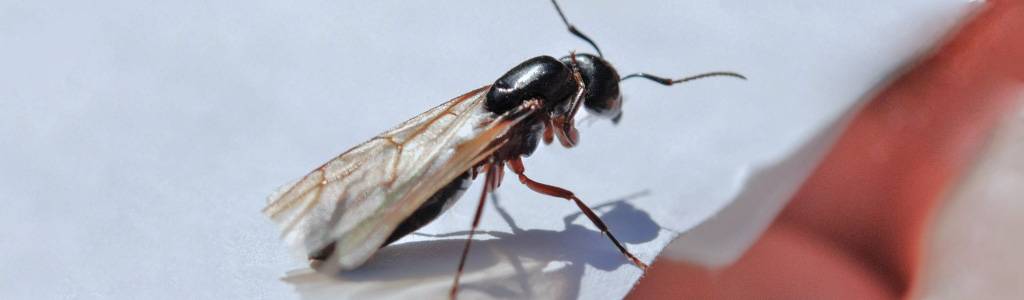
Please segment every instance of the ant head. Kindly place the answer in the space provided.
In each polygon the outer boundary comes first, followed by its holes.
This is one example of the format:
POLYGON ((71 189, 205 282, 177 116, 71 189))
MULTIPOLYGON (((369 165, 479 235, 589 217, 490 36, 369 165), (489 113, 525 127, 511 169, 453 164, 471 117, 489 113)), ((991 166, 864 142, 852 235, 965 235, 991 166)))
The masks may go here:
POLYGON ((576 68, 582 77, 587 92, 583 95, 583 106, 591 113, 601 117, 617 120, 621 115, 622 98, 619 87, 620 76, 616 70, 605 60, 599 56, 588 54, 576 54, 563 57, 559 60, 565 65, 576 68))
POLYGON ((603 54, 595 42, 570 23, 561 9, 556 0, 551 0, 559 16, 570 33, 590 44, 596 51, 598 55, 586 54, 574 54, 559 59, 563 64, 576 68, 582 77, 586 90, 584 97, 584 106, 589 111, 599 116, 609 118, 616 124, 621 117, 622 98, 618 84, 623 80, 636 77, 643 78, 668 86, 675 84, 707 77, 718 76, 725 76, 746 79, 743 75, 733 72, 709 72, 675 80, 643 73, 630 74, 620 78, 616 70, 603 58, 603 54))

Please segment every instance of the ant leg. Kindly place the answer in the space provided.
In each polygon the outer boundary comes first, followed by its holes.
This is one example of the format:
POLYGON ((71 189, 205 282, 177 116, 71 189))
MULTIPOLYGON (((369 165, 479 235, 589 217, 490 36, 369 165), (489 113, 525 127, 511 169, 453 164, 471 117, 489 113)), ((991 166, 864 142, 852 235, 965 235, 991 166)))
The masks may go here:
POLYGON ((455 299, 458 293, 459 281, 464 269, 465 263, 468 256, 471 244, 475 232, 479 224, 482 214, 486 198, 491 188, 495 185, 495 181, 498 170, 495 169, 496 165, 490 165, 485 176, 485 180, 473 220, 458 266, 449 295, 449 299, 455 299))
POLYGON ((549 124, 556 126, 554 133, 563 147, 570 148, 578 144, 579 138, 578 132, 575 126, 575 117, 584 101, 583 97, 586 91, 586 87, 584 83, 581 75, 577 67, 576 57, 575 52, 570 52, 570 58, 572 56, 571 67, 574 80, 577 85, 577 89, 569 104, 569 111, 563 116, 554 117, 549 124))
POLYGON ((550 196, 561 198, 572 201, 576 204, 582 213, 587 216, 594 225, 606 236, 610 239, 617 249, 633 263, 645 271, 649 267, 627 250, 613 235, 603 221, 572 192, 562 188, 537 182, 529 178, 524 174, 525 170, 521 158, 516 158, 509 161, 509 166, 518 177, 521 182, 533 191, 550 196))

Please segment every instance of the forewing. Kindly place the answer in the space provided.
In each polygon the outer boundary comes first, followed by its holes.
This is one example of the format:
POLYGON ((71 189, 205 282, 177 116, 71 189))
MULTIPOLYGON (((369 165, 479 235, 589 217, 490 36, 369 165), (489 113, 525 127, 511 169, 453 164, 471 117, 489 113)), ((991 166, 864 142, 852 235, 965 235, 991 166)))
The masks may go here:
POLYGON ((482 107, 486 86, 456 98, 407 121, 392 129, 334 158, 293 184, 284 187, 272 197, 263 212, 283 227, 283 237, 300 255, 308 255, 335 242, 334 254, 330 258, 342 269, 351 269, 359 266, 375 252, 394 228, 442 186, 470 168, 487 152, 491 141, 504 134, 511 121, 500 118, 496 119, 482 107))

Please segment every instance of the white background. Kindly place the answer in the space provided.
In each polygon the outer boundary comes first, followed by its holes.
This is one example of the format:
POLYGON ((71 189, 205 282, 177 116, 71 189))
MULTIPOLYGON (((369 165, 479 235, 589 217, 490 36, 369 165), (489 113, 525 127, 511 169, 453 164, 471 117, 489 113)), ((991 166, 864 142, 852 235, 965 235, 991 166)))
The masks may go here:
MULTIPOLYGON (((307 296, 410 295, 443 296, 452 276, 462 235, 445 238, 413 236, 384 251, 363 270, 341 280, 302 274, 305 263, 290 258, 273 225, 259 213, 268 193, 346 149, 441 102, 488 83, 522 60, 541 54, 563 56, 571 50, 590 51, 587 45, 567 34, 546 1, 306 1, 288 2, 266 1, 3 1, 0 9, 0 298, 289 299, 298 291, 307 296), (283 283, 286 271, 300 269, 283 283)), ((647 262, 679 233, 705 221, 734 200, 755 201, 755 213, 728 222, 683 253, 709 263, 728 262, 752 240, 814 163, 845 116, 890 74, 930 47, 968 11, 965 0, 913 0, 878 2, 760 1, 658 1, 622 2, 564 1, 567 16, 601 45, 608 59, 624 73, 640 71, 673 76, 728 69, 750 76, 749 82, 719 77, 669 89, 642 80, 624 83, 625 115, 619 127, 603 121, 581 124, 581 144, 577 149, 543 148, 525 162, 533 178, 575 190, 590 205, 613 204, 600 210, 617 235, 647 262)), ((482 229, 498 231, 474 248, 463 296, 603 298, 623 296, 639 275, 582 217, 567 221, 576 208, 567 202, 530 193, 509 177, 499 194, 502 206, 515 221, 516 235, 490 202, 482 229)), ((474 200, 464 201, 422 232, 451 233, 468 228, 474 200)), ((475 187, 464 198, 476 198, 475 187)))

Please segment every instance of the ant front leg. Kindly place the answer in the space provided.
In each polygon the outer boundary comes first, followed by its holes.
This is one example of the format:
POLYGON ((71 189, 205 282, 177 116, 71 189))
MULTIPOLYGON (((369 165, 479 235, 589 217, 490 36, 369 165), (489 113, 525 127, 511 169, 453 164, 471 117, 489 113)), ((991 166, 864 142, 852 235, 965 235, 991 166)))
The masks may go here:
POLYGON ((633 263, 645 271, 649 267, 627 250, 614 236, 602 220, 571 191, 558 187, 537 182, 529 178, 524 174, 525 170, 521 158, 516 158, 508 161, 508 165, 517 176, 521 182, 533 191, 549 196, 561 198, 572 201, 576 204, 582 213, 587 216, 592 223, 601 231, 601 233, 608 237, 618 250, 624 255, 633 263))

